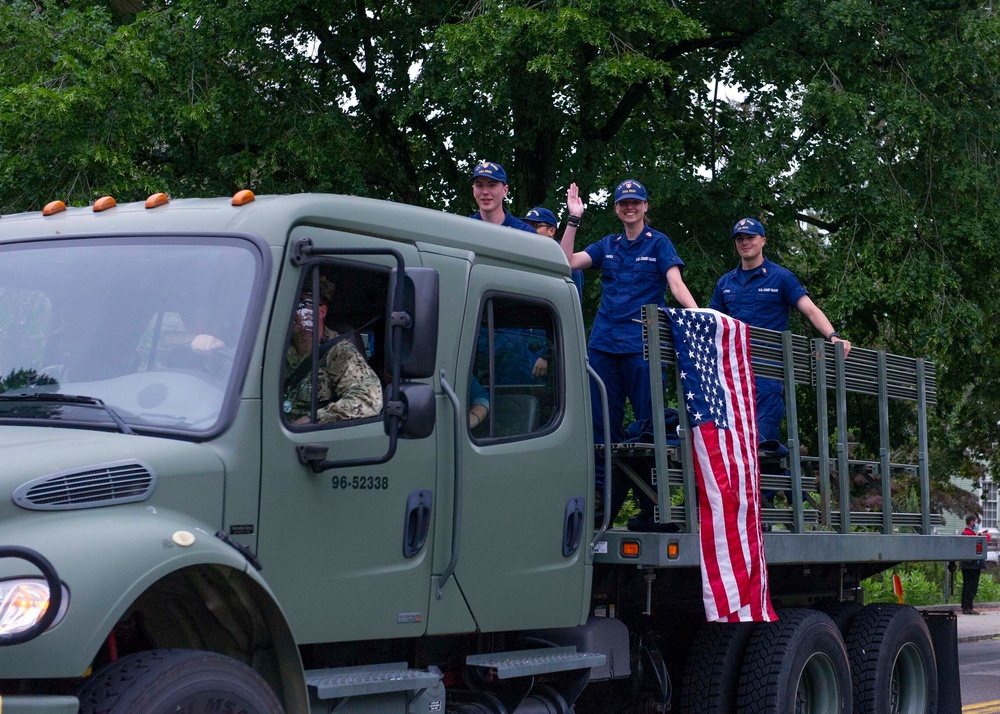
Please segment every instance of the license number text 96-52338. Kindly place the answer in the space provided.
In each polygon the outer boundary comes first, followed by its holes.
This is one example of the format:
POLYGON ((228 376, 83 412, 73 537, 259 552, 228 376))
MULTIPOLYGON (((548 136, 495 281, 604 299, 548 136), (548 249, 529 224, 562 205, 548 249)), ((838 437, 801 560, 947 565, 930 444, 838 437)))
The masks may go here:
POLYGON ((389 487, 389 480, 387 476, 360 476, 332 475, 331 480, 332 488, 339 490, 363 490, 372 491, 387 490, 389 487))

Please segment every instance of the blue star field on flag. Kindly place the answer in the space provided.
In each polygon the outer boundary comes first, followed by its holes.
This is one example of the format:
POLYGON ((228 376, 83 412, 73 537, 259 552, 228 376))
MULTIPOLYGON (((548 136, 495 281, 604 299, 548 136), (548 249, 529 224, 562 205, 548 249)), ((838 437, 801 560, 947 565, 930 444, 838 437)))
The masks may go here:
POLYGON ((709 314, 667 308, 675 325, 683 329, 687 341, 675 341, 675 348, 684 390, 684 396, 693 427, 712 421, 720 429, 729 429, 728 417, 718 370, 718 357, 715 341, 716 323, 709 314))

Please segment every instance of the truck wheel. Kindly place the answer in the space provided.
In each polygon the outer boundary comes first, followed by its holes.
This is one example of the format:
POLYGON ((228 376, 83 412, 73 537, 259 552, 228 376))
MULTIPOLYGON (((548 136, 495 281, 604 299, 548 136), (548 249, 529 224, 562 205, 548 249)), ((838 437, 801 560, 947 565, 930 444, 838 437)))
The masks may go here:
POLYGON ((281 714, 283 710, 271 688, 253 669, 238 661, 215 653, 192 650, 150 650, 129 655, 112 663, 87 680, 79 696, 81 704, 80 714, 165 714, 183 711, 228 711, 252 714, 281 714))
POLYGON ((693 641, 683 675, 681 694, 681 711, 696 714, 725 714, 735 709, 738 681, 732 674, 740 671, 746 649, 755 625, 751 623, 707 623, 700 628, 693 641))
POLYGON ((806 609, 780 610, 778 622, 757 625, 749 643, 740 674, 737 709, 741 714, 849 714, 851 705, 851 681, 847 655, 840 632, 828 616, 818 611, 806 609))
POLYGON ((846 641, 854 687, 854 711, 859 714, 910 714, 936 711, 938 688, 935 654, 927 627, 919 613, 913 607, 891 604, 873 604, 864 608, 851 627, 846 641))

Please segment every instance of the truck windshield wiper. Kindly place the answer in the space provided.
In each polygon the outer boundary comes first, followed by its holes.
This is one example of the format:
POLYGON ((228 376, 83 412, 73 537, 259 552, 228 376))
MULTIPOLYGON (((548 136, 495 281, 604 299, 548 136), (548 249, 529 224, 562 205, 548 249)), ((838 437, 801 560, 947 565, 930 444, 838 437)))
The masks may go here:
POLYGON ((79 395, 72 395, 57 393, 41 392, 37 393, 0 396, 0 402, 50 402, 70 404, 93 407, 103 410, 112 420, 123 434, 134 435, 133 431, 117 413, 114 409, 98 398, 79 395))

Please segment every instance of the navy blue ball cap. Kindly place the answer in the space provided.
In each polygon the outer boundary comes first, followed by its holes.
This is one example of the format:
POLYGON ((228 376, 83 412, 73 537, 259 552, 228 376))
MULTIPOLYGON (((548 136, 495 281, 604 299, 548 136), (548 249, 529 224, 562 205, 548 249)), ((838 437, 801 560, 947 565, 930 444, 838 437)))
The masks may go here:
POLYGON ((472 177, 472 181, 479 177, 484 177, 498 181, 506 185, 507 183, 507 176, 503 167, 496 163, 487 161, 483 161, 476 164, 473 170, 472 177))
POLYGON ((732 230, 731 238, 735 238, 736 236, 741 234, 766 236, 765 230, 762 224, 758 221, 752 218, 743 218, 735 224, 732 230))
POLYGON ((553 212, 546 208, 542 207, 537 207, 530 210, 522 219, 525 222, 539 223, 549 225, 554 227, 558 227, 558 221, 553 212))
POLYGON ((632 179, 626 179, 616 187, 615 192, 614 203, 616 204, 622 200, 631 199, 642 201, 648 201, 647 191, 641 183, 632 179))

